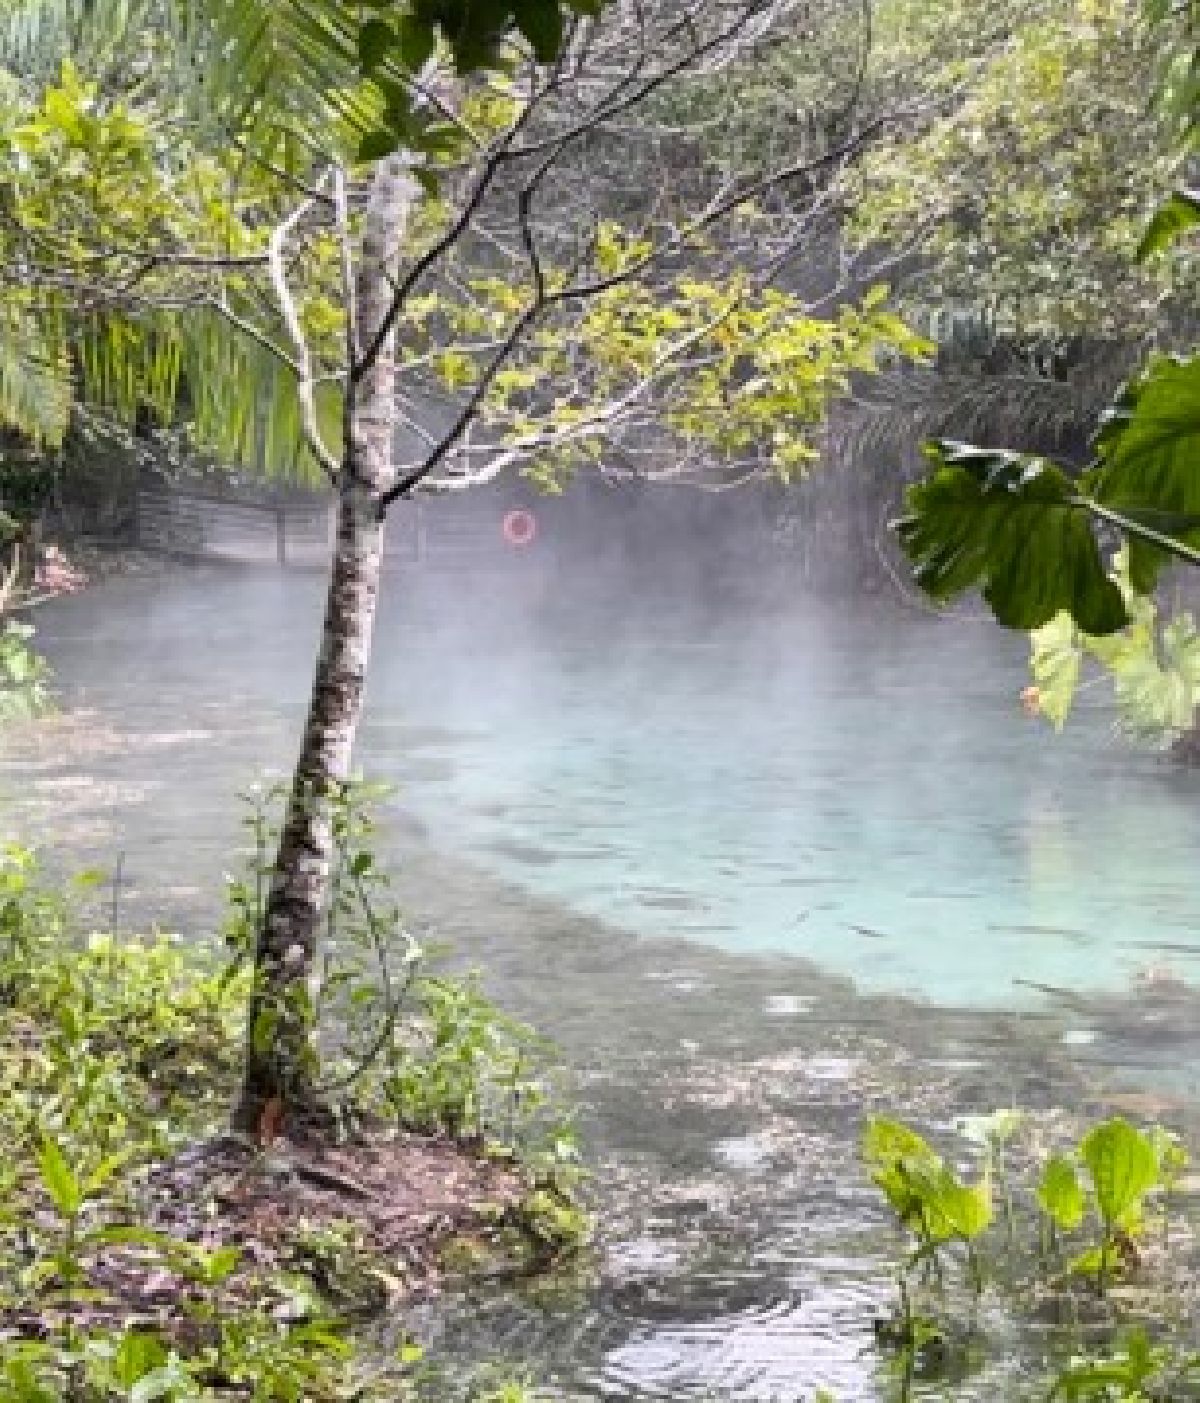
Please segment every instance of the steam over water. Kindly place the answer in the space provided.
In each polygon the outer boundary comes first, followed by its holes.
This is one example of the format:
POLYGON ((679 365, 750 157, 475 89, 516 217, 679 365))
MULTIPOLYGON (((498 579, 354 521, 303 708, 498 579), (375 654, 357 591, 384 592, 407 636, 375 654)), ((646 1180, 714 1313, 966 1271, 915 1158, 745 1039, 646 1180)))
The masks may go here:
MULTIPOLYGON (((1059 739, 1020 713, 1024 642, 973 622, 936 622, 893 601, 846 606, 768 594, 710 599, 652 580, 632 590, 617 578, 396 576, 385 599, 360 757, 366 773, 399 786, 384 834, 414 926, 484 969, 488 990, 551 1033, 573 1071, 605 1229, 596 1259, 575 1283, 439 1302, 424 1322, 435 1362, 512 1358, 563 1397, 802 1400, 823 1384, 844 1400, 881 1392, 870 1322, 890 1292, 884 1258, 893 1246, 854 1161, 863 1111, 911 1109, 936 1126, 1010 1101, 1045 1112, 1111 1105, 1133 1084, 1153 1087, 1187 1121, 1197 1070, 1195 853, 1200 849, 1197 780, 1112 739, 1104 713, 1084 710, 1059 739)), ((323 591, 317 575, 194 570, 123 579, 45 611, 40 622, 67 703, 88 715, 0 745, 4 827, 42 833, 81 862, 124 860, 123 922, 159 917, 193 931, 208 930, 239 833, 235 794, 266 769, 288 766, 303 710, 323 591)), ((955 1396, 1018 1397, 1014 1378, 984 1372, 955 1396)))

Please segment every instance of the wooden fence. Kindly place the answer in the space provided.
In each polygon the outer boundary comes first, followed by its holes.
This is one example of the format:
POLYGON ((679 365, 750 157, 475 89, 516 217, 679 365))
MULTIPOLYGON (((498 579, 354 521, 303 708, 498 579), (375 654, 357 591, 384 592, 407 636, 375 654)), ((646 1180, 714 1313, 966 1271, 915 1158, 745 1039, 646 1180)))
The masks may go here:
MULTIPOLYGON (((332 501, 252 501, 165 486, 140 489, 137 496, 136 541, 142 548, 194 559, 221 559, 251 563, 322 567, 328 562, 334 527, 334 511, 332 501)), ((460 566, 495 552, 499 536, 494 524, 475 515, 440 509, 443 504, 410 503, 389 515, 385 562, 396 564, 418 561, 430 565, 460 566)))

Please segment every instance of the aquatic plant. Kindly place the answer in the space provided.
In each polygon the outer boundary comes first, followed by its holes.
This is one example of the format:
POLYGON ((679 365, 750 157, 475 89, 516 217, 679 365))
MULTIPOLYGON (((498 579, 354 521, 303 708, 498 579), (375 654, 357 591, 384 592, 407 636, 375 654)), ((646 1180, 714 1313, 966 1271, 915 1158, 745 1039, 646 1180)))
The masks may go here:
POLYGON ((1079 1153, 1090 1179, 1091 1199, 1102 1230, 1098 1244, 1071 1262, 1071 1270, 1095 1276, 1101 1294, 1113 1274, 1119 1270, 1123 1257, 1132 1251, 1132 1239, 1142 1231, 1144 1199, 1161 1181, 1159 1157, 1152 1139, 1118 1117, 1091 1128, 1081 1141, 1079 1153))
POLYGON ((1049 1246, 1055 1246, 1055 1232, 1067 1233, 1075 1230, 1082 1222, 1086 1209, 1086 1194, 1073 1163, 1066 1155, 1054 1154, 1046 1162, 1036 1189, 1036 1199, 1050 1227, 1049 1246))
POLYGON ((975 1185, 966 1185, 918 1133, 897 1121, 874 1117, 869 1120, 863 1139, 863 1157, 873 1181, 881 1190, 903 1228, 913 1236, 915 1244, 907 1267, 923 1266, 942 1276, 942 1250, 952 1243, 963 1246, 974 1288, 982 1291, 982 1273, 975 1245, 993 1221, 992 1185, 987 1177, 975 1185))
POLYGON ((1182 1400, 1196 1398, 1196 1386, 1200 1379, 1200 1356, 1193 1353, 1178 1353, 1166 1346, 1153 1342, 1145 1328, 1137 1326, 1124 1333, 1109 1351, 1077 1357, 1053 1379, 1047 1403, 1062 1399, 1066 1403, 1147 1403, 1152 1399, 1182 1400))
MULTIPOLYGON (((1040 1300, 1062 1300, 1073 1318, 1078 1316, 1079 1281, 1091 1282, 1101 1301, 1093 1309, 1111 1310, 1105 1299, 1114 1280, 1142 1266, 1141 1245, 1152 1222, 1151 1203, 1161 1209, 1165 1247, 1170 1196, 1190 1160, 1178 1136, 1158 1126, 1142 1131, 1119 1116, 1088 1127, 1074 1144, 1022 1160, 1030 1174, 1013 1184, 1005 1239, 988 1254, 993 1269, 989 1280, 1011 1307, 1040 1300)), ((945 1245, 957 1240, 967 1249, 962 1258, 972 1304, 983 1286, 980 1265, 991 1220, 982 1203, 993 1161, 987 1128, 1001 1126, 1007 1139, 1025 1120, 1005 1111, 998 1120, 977 1116, 960 1125, 985 1152, 985 1179, 975 1188, 963 1184, 922 1136, 897 1121, 871 1119, 864 1137, 863 1158, 872 1178, 913 1243, 898 1272, 898 1305, 893 1317, 875 1322, 876 1341, 897 1358, 906 1397, 916 1362, 938 1369, 949 1355, 949 1342, 960 1338, 945 1268, 950 1264, 945 1245), (913 1267, 932 1263, 934 1271, 914 1278, 913 1267)), ((1168 1369, 1176 1389, 1196 1374, 1192 1355, 1150 1343, 1147 1333, 1134 1330, 1106 1355, 1077 1359, 1054 1384, 1053 1398, 1092 1399, 1194 1396, 1189 1392, 1140 1391, 1145 1380, 1168 1369)), ((1160 1325, 1160 1302, 1152 1292, 1145 1297, 1148 1324, 1160 1325)))

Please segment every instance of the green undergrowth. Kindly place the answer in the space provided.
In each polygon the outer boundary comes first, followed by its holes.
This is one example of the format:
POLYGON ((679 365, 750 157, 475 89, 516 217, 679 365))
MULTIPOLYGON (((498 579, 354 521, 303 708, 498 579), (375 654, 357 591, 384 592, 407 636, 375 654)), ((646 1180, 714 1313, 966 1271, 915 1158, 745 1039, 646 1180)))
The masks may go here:
MULTIPOLYGON (((66 893, 47 888, 28 849, 0 847, 0 1332, 0 1399, 13 1403, 229 1399, 273 1400, 398 1399, 422 1397, 420 1348, 406 1339, 385 1357, 356 1345, 356 1329, 374 1311, 394 1309, 405 1284, 354 1224, 312 1220, 279 1236, 224 1219, 219 1203, 233 1201, 242 1175, 276 1173, 284 1196, 297 1181, 283 1146, 239 1147, 246 1161, 220 1194, 196 1204, 195 1231, 177 1232, 155 1207, 155 1184, 201 1147, 219 1142, 239 1076, 250 977, 246 960, 160 935, 122 938, 80 930, 76 896, 101 879, 87 874, 66 893)), ((403 991, 377 1055, 364 1060, 354 1029, 330 1041, 326 1079, 337 1090, 345 1145, 366 1134, 462 1147, 461 1154, 513 1170, 521 1196, 493 1210, 496 1242, 509 1238, 522 1266, 541 1267, 582 1242, 588 1223, 576 1200, 579 1171, 569 1130, 551 1121, 531 1036, 491 1007, 474 981, 427 974, 410 950, 403 991)), ((343 995, 355 980, 333 959, 325 973, 343 995)), ((490 1208, 484 1203, 475 1215, 487 1229, 490 1208)))
POLYGON ((909 1398, 918 1383, 953 1385, 1012 1355, 1015 1328, 1025 1370, 1039 1357, 1041 1377, 1013 1397, 1154 1403, 1200 1399, 1200 1333, 1196 1319, 1197 1242, 1190 1211, 1189 1153, 1177 1135, 1161 1126, 1137 1127, 1119 1116, 1086 1127, 1072 1139, 1015 1110, 964 1120, 952 1151, 945 1155, 913 1128, 893 1119, 871 1118, 863 1140, 863 1162, 902 1234, 904 1249, 896 1268, 896 1306, 875 1323, 877 1342, 894 1367, 899 1396, 909 1398))
POLYGON ((31 644, 35 632, 31 625, 7 618, 0 612, 0 722, 11 722, 31 719, 52 710, 49 666, 31 644))

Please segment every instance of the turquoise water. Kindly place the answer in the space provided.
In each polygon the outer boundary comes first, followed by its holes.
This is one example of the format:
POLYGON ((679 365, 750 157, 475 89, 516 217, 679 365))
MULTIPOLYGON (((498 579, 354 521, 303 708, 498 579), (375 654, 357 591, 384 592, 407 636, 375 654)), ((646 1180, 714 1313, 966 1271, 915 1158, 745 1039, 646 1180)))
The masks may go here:
POLYGON ((1194 865, 1200 834, 1198 781, 1117 740, 1103 710, 1082 711, 1062 737, 1024 715, 1015 699, 1025 680, 1023 644, 992 629, 873 611, 808 607, 789 620, 703 623, 687 613, 644 617, 597 644, 567 633, 541 636, 486 668, 484 683, 453 677, 449 690, 405 688, 395 658, 384 656, 374 715, 404 706, 418 721, 438 720, 466 736, 440 752, 447 769, 431 780, 392 762, 384 731, 372 732, 365 754, 403 782, 403 796, 437 835, 530 889, 632 930, 694 939, 736 953, 795 953, 852 978, 863 988, 919 994, 935 1002, 991 1006, 1029 1002, 1038 982, 1088 991, 1127 989, 1137 977, 1190 976, 1200 955, 1194 865))

